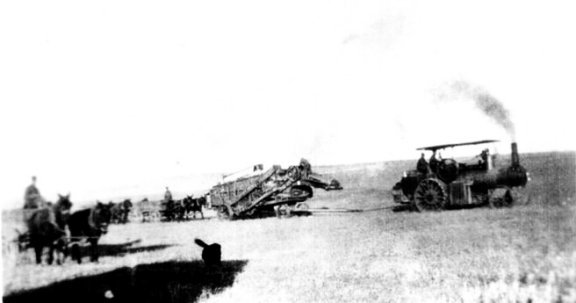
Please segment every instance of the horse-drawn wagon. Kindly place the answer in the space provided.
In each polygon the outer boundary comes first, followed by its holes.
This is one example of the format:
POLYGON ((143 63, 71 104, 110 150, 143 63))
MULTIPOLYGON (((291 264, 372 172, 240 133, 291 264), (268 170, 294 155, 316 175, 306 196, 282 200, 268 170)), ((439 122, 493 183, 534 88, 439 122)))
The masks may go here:
POLYGON ((253 217, 266 212, 274 211, 276 215, 285 214, 289 217, 291 213, 307 211, 308 207, 305 201, 313 196, 313 188, 321 188, 327 191, 343 189, 335 178, 328 182, 321 175, 312 172, 310 164, 302 158, 300 165, 282 169, 278 164, 265 171, 262 165, 256 165, 251 172, 229 181, 214 186, 209 193, 211 207, 217 211, 219 218, 234 218, 253 217))
POLYGON ((159 215, 162 221, 182 221, 191 219, 191 215, 196 220, 196 213, 199 212, 202 218, 204 218, 203 209, 206 203, 206 200, 204 196, 198 197, 196 198, 191 195, 189 195, 184 198, 179 200, 174 200, 162 201, 160 205, 159 215))
POLYGON ((61 196, 57 204, 35 209, 24 209, 23 218, 27 230, 23 232, 16 230, 18 234, 15 240, 19 253, 24 253, 30 248, 34 248, 36 263, 41 264, 44 247, 49 249, 47 262, 51 264, 54 260, 54 253, 57 253, 56 262, 60 263, 68 255, 69 249, 73 260, 81 262, 80 246, 90 245, 91 250, 90 260, 98 261, 98 241, 101 236, 106 233, 111 220, 111 210, 112 204, 105 204, 97 202, 95 206, 70 213, 72 205, 68 196, 61 196))

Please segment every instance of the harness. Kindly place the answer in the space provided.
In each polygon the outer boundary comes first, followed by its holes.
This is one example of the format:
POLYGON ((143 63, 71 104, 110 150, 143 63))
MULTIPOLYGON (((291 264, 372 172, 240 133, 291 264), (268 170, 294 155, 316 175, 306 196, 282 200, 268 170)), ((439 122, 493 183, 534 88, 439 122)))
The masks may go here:
POLYGON ((95 224, 94 220, 94 216, 95 208, 92 208, 88 217, 88 225, 93 229, 98 230, 98 228, 95 224))

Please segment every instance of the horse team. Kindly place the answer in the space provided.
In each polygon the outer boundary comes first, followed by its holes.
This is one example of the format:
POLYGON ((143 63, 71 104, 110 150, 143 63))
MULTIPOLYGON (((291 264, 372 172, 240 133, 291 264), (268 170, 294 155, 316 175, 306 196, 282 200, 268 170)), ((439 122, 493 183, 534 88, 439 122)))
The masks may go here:
POLYGON ((70 251, 71 258, 81 264, 82 259, 80 248, 83 242, 89 242, 91 253, 90 257, 91 261, 98 261, 98 240, 102 235, 107 233, 107 228, 111 221, 113 204, 106 204, 99 202, 93 207, 70 213, 72 203, 68 195, 65 196, 59 195, 59 200, 53 205, 49 205, 43 208, 28 210, 25 214, 25 220, 28 230, 28 232, 19 236, 20 248, 24 250, 29 247, 34 248, 36 263, 42 264, 42 256, 44 248, 47 247, 49 251, 47 263, 51 265, 54 261, 54 253, 58 253, 57 263, 61 264, 70 251), (68 238, 66 231, 67 226, 70 232, 70 236, 68 238))
MULTIPOLYGON (((54 254, 57 253, 56 262, 60 265, 69 254, 73 261, 82 262, 81 246, 85 243, 90 244, 90 260, 94 262, 98 261, 98 242, 101 236, 107 233, 109 224, 113 223, 120 224, 128 223, 133 204, 128 198, 120 203, 105 203, 97 202, 95 206, 71 213, 72 202, 69 195, 59 195, 58 201, 54 204, 49 204, 43 208, 25 210, 25 222, 28 229, 27 233, 19 235, 18 239, 20 251, 30 248, 34 248, 36 263, 41 265, 44 248, 49 248, 47 263, 51 265, 54 261, 54 254), (69 237, 66 231, 67 227, 69 231, 69 237)), ((207 203, 204 197, 198 198, 188 196, 181 200, 165 202, 161 213, 163 221, 185 220, 191 215, 195 218, 198 211, 203 219, 202 207, 207 203)))
POLYGON ((126 199, 123 201, 115 204, 111 202, 108 204, 112 204, 111 211, 111 223, 118 224, 124 224, 128 223, 129 219, 129 215, 133 206, 133 205, 130 199, 126 199))
POLYGON ((160 216, 162 221, 182 221, 190 218, 191 214, 195 220, 196 218, 196 213, 199 212, 202 219, 204 219, 203 208, 206 204, 206 198, 203 196, 198 198, 188 195, 184 199, 180 200, 173 200, 171 199, 162 203, 162 208, 160 211, 160 216))

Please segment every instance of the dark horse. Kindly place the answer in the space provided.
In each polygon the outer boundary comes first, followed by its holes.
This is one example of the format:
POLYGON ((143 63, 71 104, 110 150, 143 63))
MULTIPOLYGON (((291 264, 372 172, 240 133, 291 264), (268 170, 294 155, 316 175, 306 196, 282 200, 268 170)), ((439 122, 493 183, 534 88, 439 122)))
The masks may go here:
POLYGON ((111 223, 122 224, 124 224, 128 223, 128 217, 133 205, 130 199, 126 199, 122 202, 120 202, 113 205, 111 209, 111 223))
POLYGON ((204 219, 203 212, 203 206, 205 206, 206 202, 206 198, 203 196, 199 198, 193 198, 192 196, 188 195, 182 200, 184 209, 185 211, 185 216, 188 217, 188 216, 191 212, 195 220, 196 218, 196 212, 200 212, 202 219, 204 219))
POLYGON ((80 241, 86 239, 90 243, 91 249, 91 262, 98 262, 98 248, 97 246, 99 239, 102 235, 107 233, 107 229, 111 219, 111 210, 112 204, 104 204, 97 201, 97 205, 92 208, 78 211, 71 215, 68 221, 68 226, 70 230, 72 242, 72 259, 77 261, 80 265, 81 261, 80 246, 80 241))
POLYGON ((186 212, 184 207, 183 200, 170 200, 166 202, 163 202, 161 206, 161 215, 163 221, 181 221, 185 219, 186 212))
MULTIPOLYGON (((48 264, 52 264, 54 260, 54 250, 57 248, 66 255, 66 234, 65 229, 66 223, 69 217, 69 213, 72 203, 69 198, 69 194, 65 196, 59 195, 59 200, 53 205, 47 205, 49 207, 33 210, 30 215, 26 220, 29 234, 30 246, 34 248, 37 264, 41 264, 42 253, 45 246, 49 248, 48 264)), ((58 259, 58 263, 62 262, 58 259)))

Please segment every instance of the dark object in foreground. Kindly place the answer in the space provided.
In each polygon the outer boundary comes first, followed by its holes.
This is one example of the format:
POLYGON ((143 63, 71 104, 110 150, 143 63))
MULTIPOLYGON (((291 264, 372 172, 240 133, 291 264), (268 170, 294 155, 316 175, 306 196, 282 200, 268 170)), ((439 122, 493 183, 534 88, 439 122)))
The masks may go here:
MULTIPOLYGON (((511 144, 511 162, 509 166, 498 169, 494 168, 494 157, 488 153, 488 149, 483 150, 474 163, 460 163, 452 159, 442 159, 432 166, 432 160, 427 171, 412 170, 404 173, 403 178, 391 189, 395 203, 406 204, 417 211, 431 211, 454 207, 463 207, 475 205, 487 205, 494 207, 512 206, 514 199, 512 188, 523 187, 528 183, 528 174, 525 168, 521 166, 516 142, 511 144)), ((482 144, 496 142, 493 139, 473 142, 454 144, 440 145, 421 148, 418 150, 428 150, 434 153, 438 150, 458 146, 482 144)))
POLYGON ((218 243, 214 243, 210 245, 206 244, 206 243, 199 239, 195 239, 195 243, 203 248, 202 254, 202 258, 204 262, 207 266, 217 266, 221 265, 221 247, 218 243))
POLYGON ((248 261, 225 261, 217 270, 207 271, 202 261, 182 262, 173 261, 160 263, 139 265, 135 267, 124 267, 105 273, 93 276, 81 277, 52 284, 48 286, 9 295, 3 298, 4 303, 25 302, 91 303, 100 302, 137 302, 141 303, 154 302, 196 302, 204 290, 210 293, 217 293, 233 285, 236 275, 242 271, 248 261))

